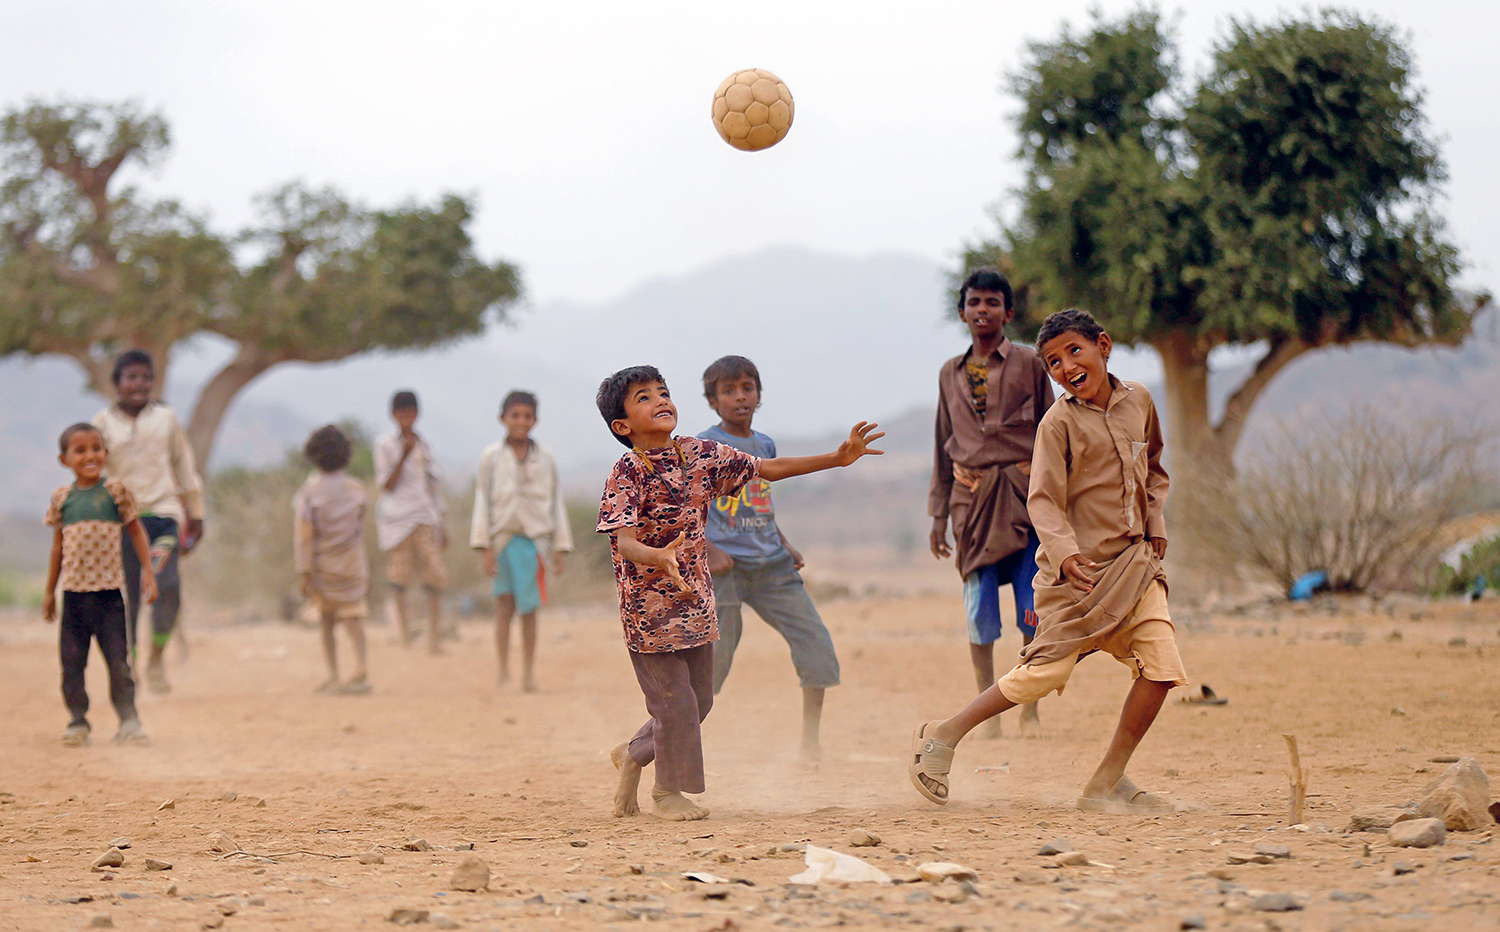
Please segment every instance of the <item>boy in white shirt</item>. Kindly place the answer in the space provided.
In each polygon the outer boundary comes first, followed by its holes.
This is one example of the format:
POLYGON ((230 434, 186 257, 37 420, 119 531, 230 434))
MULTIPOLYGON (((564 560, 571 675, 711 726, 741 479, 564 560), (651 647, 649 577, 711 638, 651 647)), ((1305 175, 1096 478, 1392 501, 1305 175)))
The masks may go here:
POLYGON ((415 393, 406 389, 393 394, 391 415, 398 429, 378 439, 373 448, 376 482, 379 489, 376 511, 377 544, 386 557, 387 579, 390 583, 403 645, 411 644, 410 610, 406 591, 413 581, 419 581, 428 594, 429 616, 428 640, 430 653, 440 653, 442 596, 448 580, 443 554, 447 544, 444 522, 445 508, 441 477, 429 444, 413 430, 420 411, 415 393))
POLYGON ((502 402, 499 419, 508 432, 506 438, 484 449, 477 473, 470 543, 480 553, 485 573, 492 577, 497 613, 496 637, 501 685, 508 683, 511 618, 517 613, 521 614, 522 688, 524 692, 537 692, 534 669, 537 634, 537 610, 545 599, 545 573, 562 574, 565 556, 574 547, 554 457, 529 436, 537 421, 537 397, 526 391, 511 391, 502 402))

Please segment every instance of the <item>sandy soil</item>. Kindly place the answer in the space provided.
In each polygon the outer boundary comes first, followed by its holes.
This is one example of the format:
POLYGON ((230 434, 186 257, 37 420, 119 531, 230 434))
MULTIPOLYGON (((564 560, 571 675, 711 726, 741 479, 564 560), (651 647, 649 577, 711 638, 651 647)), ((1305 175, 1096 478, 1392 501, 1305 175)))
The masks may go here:
POLYGON ((1180 644, 1191 675, 1232 699, 1226 708, 1167 707, 1130 770, 1139 784, 1173 798, 1181 812, 1153 818, 1083 814, 1070 805, 1110 732, 1128 679, 1124 667, 1101 657, 1083 662, 1065 696, 1043 702, 1044 740, 972 740, 959 750, 951 805, 932 807, 911 790, 904 768, 912 725, 958 707, 972 690, 956 598, 856 598, 824 606, 844 663, 844 685, 829 695, 822 768, 799 767, 795 745, 799 698, 783 643, 752 619, 734 674, 706 726, 710 819, 698 824, 611 818, 608 749, 635 729, 644 712, 610 607, 554 611, 544 617, 540 695, 497 689, 487 626, 465 624, 461 646, 440 659, 394 646, 388 629, 374 628, 371 696, 315 697, 321 665, 313 633, 281 624, 193 630, 191 659, 173 664, 174 693, 140 700, 150 747, 112 747, 114 723, 97 654, 89 672, 96 740, 89 749, 65 750, 53 631, 30 617, 0 622, 0 879, 0 929, 81 929, 106 912, 117 929, 198 929, 230 912, 223 929, 383 927, 393 908, 427 909, 473 929, 578 929, 613 921, 659 920, 660 928, 696 930, 818 926, 1040 929, 1066 925, 1173 930, 1196 913, 1210 929, 1463 929, 1500 925, 1500 848, 1487 833, 1456 834, 1433 850, 1391 849, 1382 833, 1343 834, 1351 809, 1410 800, 1445 766, 1430 757, 1470 754, 1500 777, 1500 616, 1495 602, 1351 616, 1287 612, 1211 617, 1179 611, 1180 644), (952 891, 921 884, 791 887, 803 841, 856 854, 898 877, 929 860, 956 861, 977 871, 976 893, 955 904, 931 898, 952 891), (1297 734, 1310 775, 1309 833, 1287 827, 1285 732, 1297 734), (448 878, 470 843, 494 871, 489 893, 449 891, 448 878), (1070 839, 1094 864, 1057 868, 1036 850, 1054 837, 1070 839), (133 841, 110 880, 88 866, 119 835, 133 841), (1260 842, 1288 847, 1291 858, 1233 866, 1228 859, 1260 842), (1259 892, 1289 892, 1301 910, 1267 914, 1249 906, 1259 892), (706 886, 680 877, 698 869, 750 883, 706 886), (857 828, 877 833, 884 844, 853 850, 846 842, 857 828), (209 850, 222 831, 242 850, 226 855, 209 850), (172 863, 170 872, 145 872, 147 856, 172 863), (354 856, 374 848, 385 863, 361 864, 354 856), (402 850, 420 837, 432 850, 402 850))

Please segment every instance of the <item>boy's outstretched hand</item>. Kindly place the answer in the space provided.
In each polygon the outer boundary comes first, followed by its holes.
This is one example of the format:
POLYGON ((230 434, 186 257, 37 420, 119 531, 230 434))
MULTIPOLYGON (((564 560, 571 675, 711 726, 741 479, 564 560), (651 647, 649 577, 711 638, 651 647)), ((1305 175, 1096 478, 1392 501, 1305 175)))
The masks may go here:
POLYGON ((846 466, 851 464, 864 455, 883 455, 884 450, 872 449, 869 445, 885 436, 885 432, 877 430, 879 424, 862 421, 852 427, 849 437, 841 444, 836 453, 839 464, 846 466))

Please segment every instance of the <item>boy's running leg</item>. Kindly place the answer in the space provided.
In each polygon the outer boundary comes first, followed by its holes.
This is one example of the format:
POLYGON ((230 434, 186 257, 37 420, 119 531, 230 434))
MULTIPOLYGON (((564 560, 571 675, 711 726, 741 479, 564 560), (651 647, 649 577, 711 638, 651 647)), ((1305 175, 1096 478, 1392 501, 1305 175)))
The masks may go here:
POLYGON ((1081 795, 1086 798, 1106 799, 1122 777, 1133 753, 1157 716, 1165 699, 1173 684, 1138 677, 1134 681, 1125 701, 1117 728, 1104 757, 1094 774, 1083 788, 1081 795))
POLYGON ((495 635, 499 668, 499 685, 507 685, 510 678, 509 662, 511 621, 514 614, 515 604, 514 597, 508 594, 496 596, 496 624, 495 635))
MULTIPOLYGON (((685 821, 706 818, 708 810, 688 800, 682 793, 700 793, 705 791, 700 724, 712 706, 713 644, 683 650, 658 653, 630 653, 651 718, 628 743, 628 756, 640 767, 656 762, 656 778, 652 793, 656 814, 664 819, 685 821)), ((629 774, 621 767, 621 792, 629 774)), ((617 792, 617 813, 621 809, 617 792)))
MULTIPOLYGON (((971 664, 973 668, 977 690, 981 695, 995 684, 994 643, 1001 635, 999 603, 1000 564, 990 564, 973 571, 964 579, 964 598, 971 664)), ((1002 736, 1001 719, 993 718, 986 727, 985 738, 998 738, 1002 736)))
POLYGON ((368 692, 367 655, 367 646, 365 633, 363 629, 363 618, 351 617, 342 620, 352 644, 355 663, 354 675, 345 686, 345 691, 352 693, 368 692))
POLYGON ((328 693, 336 691, 339 685, 336 642, 335 638, 336 620, 332 607, 326 604, 321 607, 320 622, 321 644, 328 673, 328 679, 317 688, 319 693, 328 693))
POLYGON ((538 635, 537 612, 534 610, 521 616, 522 669, 522 692, 535 693, 539 689, 535 677, 535 663, 538 635))
POLYGON ((173 519, 147 516, 140 519, 150 541, 150 551, 158 586, 158 597, 151 605, 151 640, 145 674, 148 690, 158 694, 170 693, 171 688, 165 674, 164 658, 167 645, 171 640, 180 613, 181 591, 177 522, 173 519))
POLYGON ((443 632, 441 621, 442 590, 429 586, 423 586, 428 595, 428 653, 434 655, 439 655, 443 653, 440 643, 443 632))
POLYGON ((742 608, 738 582, 738 568, 733 568, 728 571, 711 576, 714 593, 720 637, 714 647, 713 691, 716 696, 722 689, 732 667, 734 656, 741 638, 743 625, 742 608))
POLYGON ((825 690, 840 684, 840 667, 831 637, 788 553, 779 560, 746 572, 736 568, 735 576, 740 596, 787 642, 803 693, 803 711, 801 753, 804 763, 816 763, 821 755, 820 726, 825 690))
POLYGON ((400 640, 403 647, 409 647, 413 640, 410 628, 410 619, 405 586, 391 583, 389 588, 391 600, 396 612, 400 640))
MULTIPOLYGON (((1013 593, 1016 612, 1017 626, 1022 635, 1023 648, 1031 643, 1036 633, 1037 618, 1034 606, 1034 579, 1038 571, 1035 557, 1040 541, 1033 530, 1029 535, 1026 547, 1006 560, 1013 593)), ((1021 705, 1019 726, 1022 738, 1042 738, 1038 702, 1021 705)))
POLYGON ((92 628, 87 618, 86 593, 63 592, 59 623, 59 649, 62 677, 62 694, 71 719, 62 740, 69 746, 80 746, 87 743, 90 727, 86 717, 89 705, 85 682, 85 673, 92 636, 92 628))
POLYGON ((820 687, 811 687, 802 689, 803 699, 801 754, 805 763, 814 764, 821 759, 820 728, 826 688, 820 687))
POLYGON ((96 637, 105 660, 109 675, 111 702, 121 722, 121 732, 127 732, 126 723, 134 722, 139 729, 135 698, 136 688, 129 661, 126 633, 124 602, 117 591, 99 592, 100 612, 97 623, 96 637))

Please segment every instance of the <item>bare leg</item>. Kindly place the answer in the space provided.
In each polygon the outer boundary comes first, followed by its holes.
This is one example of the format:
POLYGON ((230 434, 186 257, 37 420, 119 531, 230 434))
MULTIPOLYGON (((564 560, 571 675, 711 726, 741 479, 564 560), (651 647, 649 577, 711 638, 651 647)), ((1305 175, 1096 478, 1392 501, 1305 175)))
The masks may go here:
POLYGON ((320 626, 321 642, 324 656, 329 675, 329 679, 325 686, 335 686, 338 682, 338 673, 335 634, 335 620, 330 612, 325 611, 320 618, 320 626))
POLYGON ((944 744, 954 747, 971 731, 980 724, 1016 706, 999 691, 998 685, 992 684, 955 716, 936 725, 927 734, 944 744))
POLYGON ((514 598, 510 595, 501 595, 496 598, 496 642, 499 665, 499 684, 504 685, 509 682, 509 662, 511 622, 514 612, 514 598))
POLYGON ((390 588, 392 602, 395 606, 401 643, 403 647, 409 646, 411 642, 410 623, 405 587, 393 585, 390 588))
POLYGON ((534 674, 534 668, 537 644, 537 620, 536 611, 521 615, 521 635, 523 658, 522 691, 530 693, 537 692, 538 688, 534 674))
POLYGON ((631 758, 628 752, 629 741, 616 746, 611 752, 610 758, 620 775, 614 802, 614 817, 633 816, 639 812, 638 789, 643 768, 631 758))
POLYGON ((815 763, 821 758, 820 735, 820 726, 825 694, 825 689, 821 687, 803 689, 803 707, 801 753, 803 761, 809 763, 815 763))
POLYGON ((428 649, 430 654, 438 654, 443 653, 439 642, 442 634, 441 619, 441 608, 442 594, 441 590, 428 587, 426 591, 429 597, 428 604, 428 649))
POLYGON ((1094 774, 1081 791, 1087 797, 1105 797, 1123 774, 1133 753, 1157 716, 1172 684, 1148 680, 1141 676, 1134 681, 1125 701, 1117 728, 1103 759, 1094 774))
MULTIPOLYGON (((1021 705, 1019 726, 1023 738, 1042 738, 1042 733, 1037 702, 1021 705)), ((1031 644, 1033 636, 1023 634, 1023 646, 1031 644)))
POLYGON ((355 673, 351 681, 356 684, 365 682, 367 678, 367 645, 362 620, 358 618, 345 620, 346 631, 352 643, 355 661, 355 673))
MULTIPOLYGON (((996 683, 994 664, 994 644, 970 644, 971 663, 974 669, 975 679, 978 692, 982 694, 996 683)), ((983 737, 990 738, 998 738, 1002 736, 1001 720, 994 717, 987 726, 983 737)))

